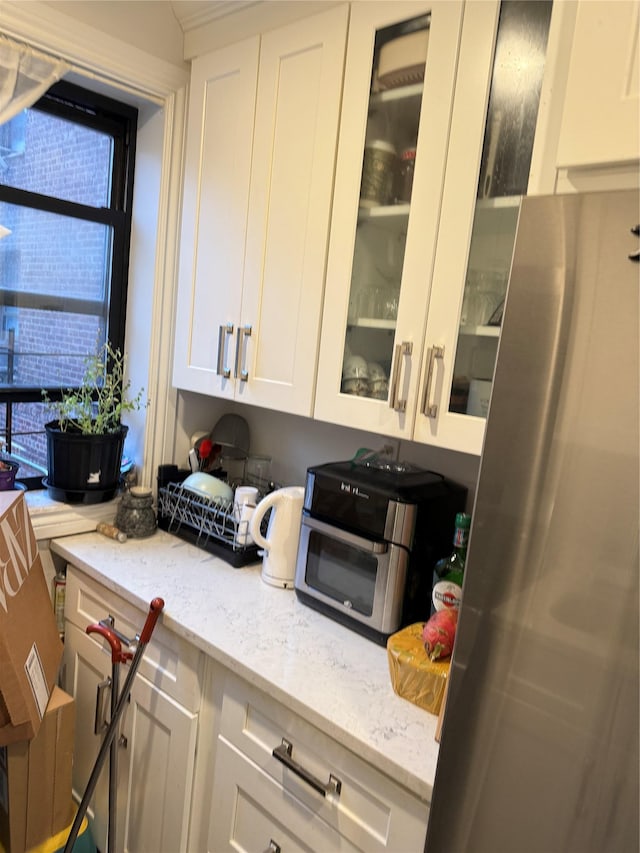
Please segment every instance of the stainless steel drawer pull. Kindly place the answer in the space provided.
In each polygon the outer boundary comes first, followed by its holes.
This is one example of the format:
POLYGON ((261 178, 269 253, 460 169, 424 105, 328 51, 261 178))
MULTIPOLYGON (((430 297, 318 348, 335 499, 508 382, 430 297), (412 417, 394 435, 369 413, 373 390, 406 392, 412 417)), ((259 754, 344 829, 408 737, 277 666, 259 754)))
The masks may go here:
POLYGON ((281 853, 281 849, 280 845, 276 843, 273 839, 270 839, 269 846, 265 849, 264 853, 281 853))
POLYGON ((228 379, 231 375, 231 369, 225 366, 226 344, 225 337, 233 334, 234 328, 233 324, 228 323, 225 325, 220 325, 219 330, 218 348, 217 357, 216 373, 228 379))
POLYGON ((107 690, 111 691, 111 678, 108 677, 97 685, 95 714, 94 721, 94 734, 99 735, 103 733, 108 727, 108 722, 106 713, 107 705, 107 690))
POLYGON ((422 413, 431 418, 436 418, 439 404, 430 402, 431 387, 433 378, 435 359, 443 359, 445 350, 444 346, 435 345, 428 350, 428 358, 426 375, 422 405, 421 409, 422 413))
POLYGON ((301 778, 315 790, 324 796, 331 794, 339 795, 341 791, 341 781, 331 773, 328 782, 324 784, 312 774, 298 763, 292 757, 293 745, 285 738, 283 738, 281 745, 273 749, 272 756, 301 778))
POLYGON ((406 412, 407 399, 399 399, 401 368, 403 356, 411 356, 412 352, 412 344, 409 340, 396 345, 393 365, 389 404, 390 408, 399 412, 406 412))
MULTIPOLYGON (((235 370, 235 376, 245 383, 248 379, 248 372, 246 367, 242 368, 243 354, 243 340, 251 336, 252 332, 252 328, 249 324, 241 328, 238 326, 236 345, 235 370)), ((246 359, 246 351, 245 353, 245 361, 246 359)))

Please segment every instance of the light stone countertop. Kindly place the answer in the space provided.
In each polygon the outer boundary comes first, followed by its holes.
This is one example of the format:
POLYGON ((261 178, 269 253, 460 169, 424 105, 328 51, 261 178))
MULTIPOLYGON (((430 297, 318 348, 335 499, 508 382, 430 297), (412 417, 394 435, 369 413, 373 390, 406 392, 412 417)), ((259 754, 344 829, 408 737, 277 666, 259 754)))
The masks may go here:
POLYGON ((237 568, 161 530, 150 538, 119 543, 92 532, 52 540, 51 549, 91 577, 147 612, 150 601, 157 595, 165 600, 162 624, 291 709, 425 800, 430 803, 439 747, 434 738, 437 718, 395 694, 391 685, 386 649, 342 626, 299 602, 294 591, 272 587, 261 581, 260 564, 237 568))

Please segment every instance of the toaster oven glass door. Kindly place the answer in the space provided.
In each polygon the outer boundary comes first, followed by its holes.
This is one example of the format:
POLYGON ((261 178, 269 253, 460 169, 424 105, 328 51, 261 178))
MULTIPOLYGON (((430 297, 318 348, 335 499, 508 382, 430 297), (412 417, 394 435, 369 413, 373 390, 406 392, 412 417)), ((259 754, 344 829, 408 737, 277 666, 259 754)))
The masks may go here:
POLYGON ((368 616, 372 616, 378 564, 378 558, 370 552, 361 551, 342 541, 332 539, 314 530, 310 535, 307 556, 306 580, 308 585, 356 612, 368 616))
POLYGON ((407 551, 384 541, 372 541, 303 514, 298 555, 295 586, 299 591, 321 603, 325 612, 337 611, 379 632, 396 631, 401 621, 407 565, 407 551))

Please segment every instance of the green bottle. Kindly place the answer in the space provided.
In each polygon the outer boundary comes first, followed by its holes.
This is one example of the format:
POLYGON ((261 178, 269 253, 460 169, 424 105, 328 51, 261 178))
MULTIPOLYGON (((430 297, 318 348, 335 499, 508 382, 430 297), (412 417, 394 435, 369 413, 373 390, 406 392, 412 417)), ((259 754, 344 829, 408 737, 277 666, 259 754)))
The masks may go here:
POLYGON ((462 595, 462 586, 471 520, 471 516, 466 513, 457 513, 455 523, 455 530, 453 542, 454 548, 451 554, 439 560, 435 565, 433 575, 432 600, 432 613, 445 608, 459 609, 462 595))

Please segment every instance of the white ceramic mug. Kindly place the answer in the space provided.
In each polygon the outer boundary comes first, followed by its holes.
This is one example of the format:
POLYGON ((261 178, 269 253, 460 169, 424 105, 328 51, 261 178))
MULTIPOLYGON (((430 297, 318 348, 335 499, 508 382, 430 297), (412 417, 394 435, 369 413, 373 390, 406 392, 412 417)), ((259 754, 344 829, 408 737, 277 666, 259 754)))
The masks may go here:
POLYGON ((250 521, 249 532, 258 546, 264 549, 262 572, 262 578, 266 583, 285 588, 293 588, 302 509, 304 496, 304 487, 292 486, 277 490, 267 495, 257 506, 250 521), (271 508, 266 537, 261 536, 260 523, 264 514, 271 508))
POLYGON ((236 542, 237 545, 244 547, 252 544, 253 540, 248 531, 250 520, 255 510, 258 500, 258 488, 250 486, 240 486, 236 488, 234 495, 234 517, 237 523, 236 542))

